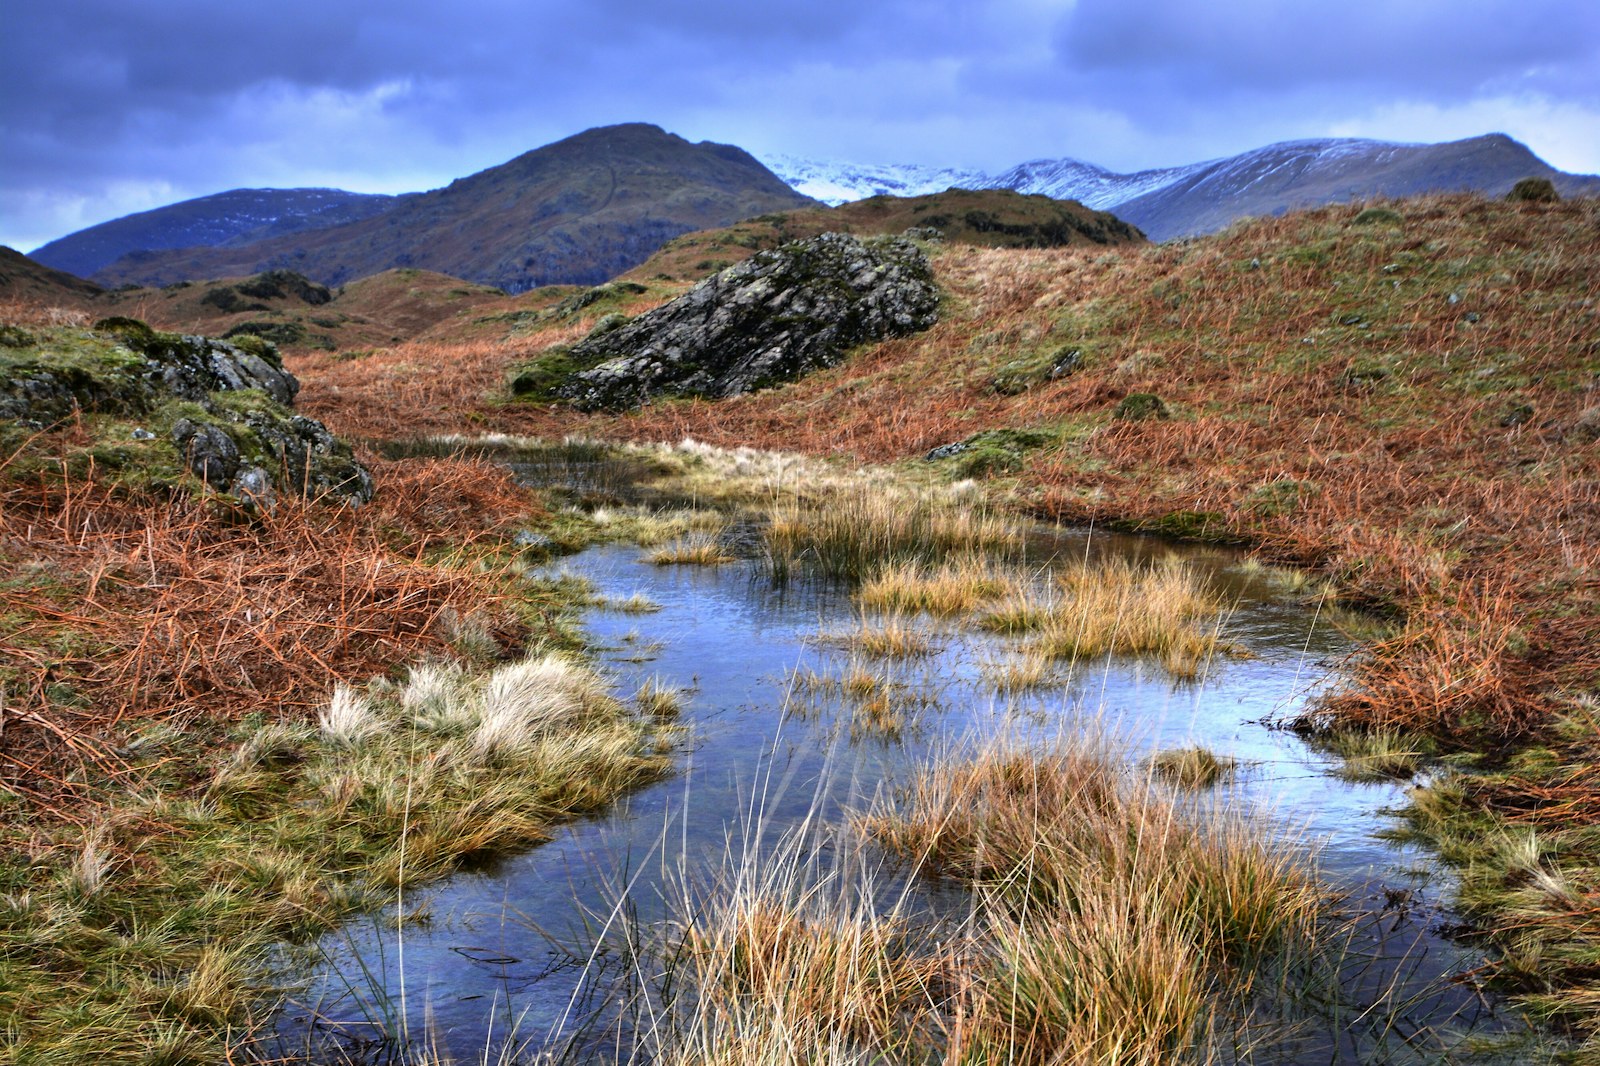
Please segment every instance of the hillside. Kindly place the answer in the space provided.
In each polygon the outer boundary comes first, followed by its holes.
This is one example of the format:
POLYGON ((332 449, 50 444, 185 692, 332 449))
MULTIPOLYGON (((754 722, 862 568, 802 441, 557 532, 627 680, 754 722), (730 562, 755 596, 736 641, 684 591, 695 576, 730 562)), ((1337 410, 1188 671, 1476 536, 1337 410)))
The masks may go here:
POLYGON ((202 197, 123 217, 81 230, 42 246, 28 254, 38 262, 87 279, 124 256, 137 252, 244 244, 273 237, 344 224, 380 214, 401 201, 402 197, 353 193, 335 189, 239 189, 202 197))
POLYGON ((104 293, 100 287, 72 274, 50 268, 11 248, 0 246, 0 300, 42 306, 74 307, 88 303, 104 293))
POLYGON ((638 279, 694 279, 789 240, 811 237, 830 231, 859 235, 896 234, 915 228, 937 229, 946 241, 977 246, 1035 248, 1136 243, 1144 239, 1137 230, 1109 213, 1093 211, 1077 203, 999 190, 949 190, 939 193, 912 197, 878 196, 833 207, 818 207, 760 216, 720 229, 675 238, 629 275, 638 279))
POLYGON ((813 202, 792 191, 741 149, 705 142, 696 145, 647 124, 629 124, 586 131, 433 191, 404 199, 382 215, 334 227, 302 232, 233 247, 133 253, 95 274, 102 285, 164 285, 185 280, 242 276, 275 269, 292 269, 324 284, 337 285, 397 267, 424 269, 515 292, 552 284, 595 284, 639 264, 671 237, 767 212, 805 206, 813 202))

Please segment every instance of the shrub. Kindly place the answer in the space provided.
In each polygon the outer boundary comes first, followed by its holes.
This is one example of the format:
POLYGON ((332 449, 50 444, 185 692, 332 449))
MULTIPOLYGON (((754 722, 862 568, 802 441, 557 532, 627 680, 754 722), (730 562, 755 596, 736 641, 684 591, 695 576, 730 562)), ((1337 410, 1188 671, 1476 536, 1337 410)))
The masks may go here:
POLYGON ((1551 203, 1559 202, 1561 198, 1550 179, 1543 177, 1528 177, 1518 181, 1505 196, 1507 202, 1528 202, 1551 203))

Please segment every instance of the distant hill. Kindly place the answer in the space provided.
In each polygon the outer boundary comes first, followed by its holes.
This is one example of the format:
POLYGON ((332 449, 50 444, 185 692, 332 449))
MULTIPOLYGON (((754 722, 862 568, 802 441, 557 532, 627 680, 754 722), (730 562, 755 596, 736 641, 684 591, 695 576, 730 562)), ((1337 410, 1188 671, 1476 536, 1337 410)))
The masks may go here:
POLYGON ((669 238, 758 214, 812 205, 740 148, 706 142, 694 144, 649 124, 629 124, 589 130, 433 191, 403 198, 382 214, 349 223, 230 246, 132 252, 94 274, 94 279, 109 287, 123 284, 162 285, 184 280, 248 275, 275 269, 291 269, 327 285, 338 285, 396 267, 429 270, 516 292, 547 284, 601 282, 642 262, 669 238))
POLYGON ((29 256, 37 262, 87 279, 125 255, 136 252, 244 244, 276 236, 343 224, 378 215, 394 206, 402 197, 353 193, 334 189, 309 188, 305 189, 237 189, 130 215, 81 230, 35 249, 29 256))
POLYGON ((1280 214, 1291 209, 1367 198, 1408 196, 1431 192, 1472 191, 1499 197, 1523 176, 1549 177, 1563 196, 1600 194, 1600 177, 1567 174, 1545 163, 1528 148, 1502 133, 1439 144, 1404 144, 1362 139, 1327 139, 1284 142, 1223 159, 1124 174, 1073 158, 1042 159, 1024 163, 997 175, 914 166, 901 167, 819 162, 778 156, 769 160, 775 171, 798 189, 815 190, 832 204, 875 195, 884 187, 926 190, 949 177, 953 185, 969 188, 1002 188, 1081 202, 1089 207, 1109 211, 1141 228, 1154 241, 1212 232, 1242 217, 1280 214))
POLYGON ((912 228, 937 229, 950 242, 993 247, 1037 248, 1144 243, 1143 233, 1111 214, 1089 209, 1078 203, 996 189, 981 190, 949 189, 939 193, 914 197, 878 196, 833 207, 817 207, 759 216, 719 229, 678 236, 630 274, 636 278, 695 279, 785 241, 810 237, 830 231, 859 235, 896 234, 912 228))
POLYGON ((67 307, 81 307, 103 294, 101 287, 72 274, 48 267, 9 247, 0 246, 0 301, 23 303, 40 307, 60 306, 67 307))

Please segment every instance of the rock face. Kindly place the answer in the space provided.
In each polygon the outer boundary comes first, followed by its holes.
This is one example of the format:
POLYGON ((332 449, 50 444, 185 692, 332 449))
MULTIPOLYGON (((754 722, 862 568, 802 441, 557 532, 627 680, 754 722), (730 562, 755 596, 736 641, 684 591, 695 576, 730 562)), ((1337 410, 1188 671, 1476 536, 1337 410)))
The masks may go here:
MULTIPOLYGON (((0 339, 7 350, 0 362, 0 417, 35 431, 81 414, 139 423, 128 435, 135 441, 155 444, 165 438, 180 466, 214 491, 233 494, 248 507, 269 506, 280 491, 333 496, 358 504, 372 498, 371 475, 321 422, 288 412, 300 385, 284 367, 275 348, 257 338, 239 338, 237 343, 157 332, 133 318, 101 320, 93 333, 65 330, 37 336, 15 329, 0 339)), ((145 463, 156 469, 166 464, 146 458, 145 463)))
POLYGON ((851 236, 830 233, 760 253, 703 281, 688 293, 625 324, 586 338, 572 349, 573 361, 589 366, 556 391, 582 410, 630 408, 658 396, 728 397, 785 381, 838 362, 850 346, 927 329, 937 321, 938 294, 927 259, 913 243, 897 237, 863 242, 851 236))

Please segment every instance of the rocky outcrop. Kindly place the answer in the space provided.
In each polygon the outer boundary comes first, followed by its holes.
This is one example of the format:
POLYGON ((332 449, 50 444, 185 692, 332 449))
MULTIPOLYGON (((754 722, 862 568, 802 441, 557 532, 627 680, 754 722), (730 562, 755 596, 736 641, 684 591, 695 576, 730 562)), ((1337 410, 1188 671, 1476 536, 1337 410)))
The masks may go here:
POLYGON ((864 241, 832 232, 760 253, 705 280, 684 295, 621 326, 591 335, 570 350, 573 363, 586 367, 556 391, 582 410, 628 408, 661 396, 728 397, 792 379, 819 368, 836 364, 851 346, 929 328, 937 320, 938 294, 927 259, 913 243, 896 237, 864 241))
POLYGON ((371 498, 374 488, 369 473, 322 423, 287 411, 300 387, 272 344, 244 336, 231 343, 202 337, 161 333, 134 319, 118 318, 99 321, 94 331, 56 330, 34 334, 16 329, 2 338, 6 351, 0 361, 0 418, 34 431, 80 416, 98 416, 94 430, 120 434, 149 447, 166 440, 168 460, 145 454, 139 460, 155 471, 176 464, 214 491, 232 494, 248 507, 269 506, 281 492, 331 496, 360 504, 371 498))

